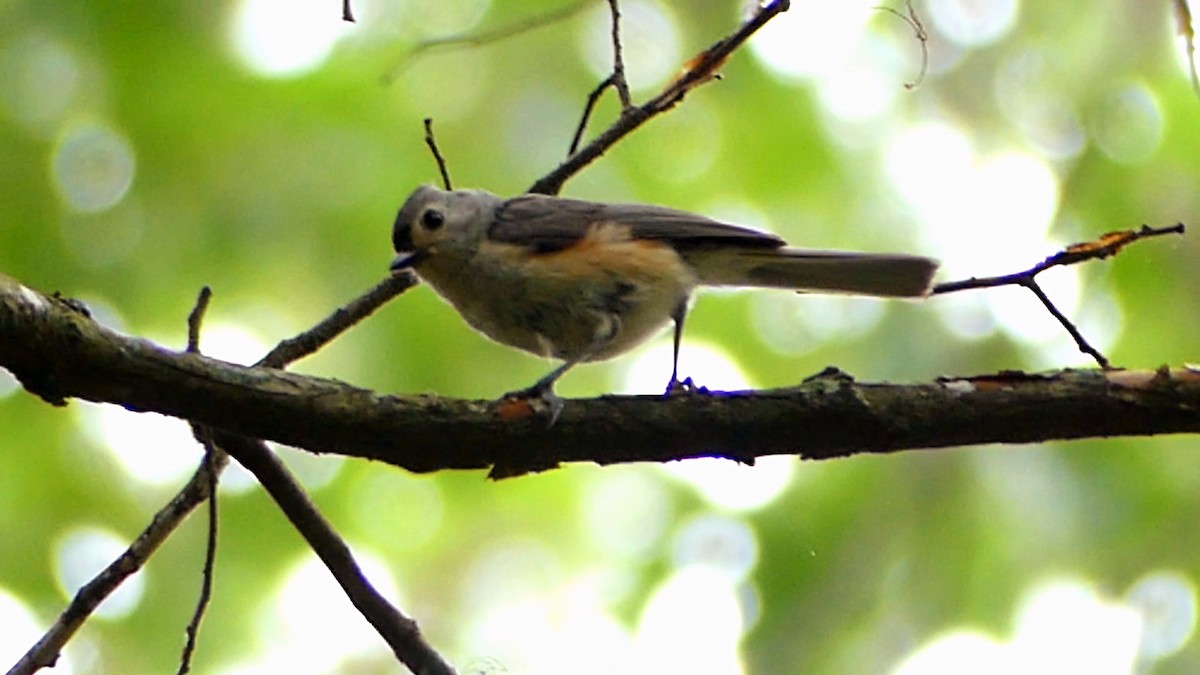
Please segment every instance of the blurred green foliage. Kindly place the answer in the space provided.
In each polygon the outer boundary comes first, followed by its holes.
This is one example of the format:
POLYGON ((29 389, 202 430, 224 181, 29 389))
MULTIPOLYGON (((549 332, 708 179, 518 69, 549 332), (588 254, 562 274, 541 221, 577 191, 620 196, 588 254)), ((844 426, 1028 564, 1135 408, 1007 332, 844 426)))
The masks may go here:
MULTIPOLYGON (((187 313, 202 284, 215 290, 208 326, 235 326, 269 345, 310 325, 387 273, 393 213, 414 185, 438 181, 420 123, 429 115, 457 184, 517 194, 563 157, 588 91, 600 80, 585 45, 606 43, 605 4, 598 1, 571 18, 491 43, 415 50, 421 40, 504 27, 553 8, 539 1, 378 0, 357 6, 360 19, 315 68, 283 75, 263 75, 241 57, 231 34, 247 4, 7 1, 0 7, 0 271, 38 289, 84 298, 120 330, 182 347, 187 313), (133 164, 127 187, 118 186, 122 150, 91 149, 62 169, 63 147, 81 127, 121 141, 133 164), (112 192, 104 207, 78 208, 88 189, 112 192)), ((763 507, 730 510, 662 468, 575 466, 493 485, 477 472, 415 477, 382 465, 348 462, 314 490, 316 500, 356 548, 384 564, 433 643, 464 668, 495 658, 503 672, 550 672, 530 655, 562 648, 530 626, 526 643, 488 652, 489 611, 522 600, 554 609, 581 578, 603 578, 603 608, 634 634, 650 596, 680 565, 671 555, 687 522, 722 515, 754 535, 754 563, 737 587, 749 624, 738 651, 746 673, 883 673, 937 634, 965 626, 1007 640, 1023 597, 1045 579, 1074 579, 1114 602, 1145 573, 1174 570, 1194 585, 1200 569, 1200 440, 1179 437, 1091 441, 1018 448, 973 448, 799 465, 787 489, 763 507), (598 535, 606 526, 639 545, 626 551, 598 535), (629 516, 625 495, 646 500, 643 517, 629 516)), ((921 46, 903 21, 859 3, 857 41, 827 48, 875 73, 862 88, 887 102, 859 118, 833 112, 838 88, 861 74, 853 66, 800 76, 748 48, 667 116, 653 121, 567 185, 569 196, 664 204, 771 227, 798 245, 931 252, 951 262, 1009 237, 966 218, 947 248, 889 175, 889 149, 905 131, 933 121, 957 130, 981 159, 1006 150, 1037 159, 1058 182, 1045 237, 1010 236, 1026 267, 1065 243, 1140 224, 1200 223, 1200 109, 1166 3, 978 3, 1014 17, 992 38, 953 39, 954 2, 916 3, 930 31, 930 69, 911 92, 902 86, 919 75, 921 46)), ((861 329, 827 330, 809 310, 857 305, 757 305, 750 293, 701 297, 684 338, 720 347, 758 386, 783 386, 833 363, 867 380, 918 380, 1012 368, 1088 365, 1061 330, 1034 341, 1022 337, 1027 314, 990 317, 982 299, 957 300, 981 327, 972 334, 931 301, 889 304, 861 329), (796 331, 793 345, 762 336, 767 314, 796 331)), ((20 599, 45 627, 67 601, 56 579, 58 541, 77 526, 100 527, 128 541, 182 481, 149 485, 131 478, 94 432, 95 420, 13 391, 0 400, 0 589, 20 599)), ((548 365, 477 337, 428 290, 419 287, 296 369, 386 391, 487 399, 529 383, 548 365)), ((1115 259, 1080 269, 1079 325, 1118 365, 1143 369, 1195 360, 1200 322, 1200 243, 1191 235, 1136 245, 1115 259)), ((224 495, 215 597, 198 642, 197 672, 257 672, 274 643, 286 642, 277 590, 308 551, 266 497, 251 487, 224 495)), ((204 532, 195 517, 152 559, 140 604, 125 618, 91 621, 66 653, 79 672, 172 671, 199 584, 204 532)), ((630 73, 655 67, 653 46, 668 49, 662 76, 634 96, 650 95, 682 62, 736 26, 743 2, 649 4, 668 28, 639 41, 631 36, 649 16, 626 2, 630 73)), ((292 13, 321 11, 336 25, 339 5, 272 3, 254 38, 263 44, 310 39, 292 13)), ((574 370, 559 389, 569 397, 612 392, 627 360, 574 370)), ((1157 674, 1200 670, 1200 646, 1190 639, 1179 653, 1152 664, 1157 674)), ((840 0, 794 3, 787 25, 818 24, 840 0)), ((378 645, 341 668, 346 672, 393 672, 378 645)), ((617 109, 610 96, 597 108, 592 134, 611 121, 617 109)), ((605 672, 584 649, 573 672, 605 672)), ((17 654, 20 646, 0 632, 0 654, 17 654)), ((302 459, 330 474, 332 458, 302 459)), ((944 200, 964 198, 947 184, 944 200)))

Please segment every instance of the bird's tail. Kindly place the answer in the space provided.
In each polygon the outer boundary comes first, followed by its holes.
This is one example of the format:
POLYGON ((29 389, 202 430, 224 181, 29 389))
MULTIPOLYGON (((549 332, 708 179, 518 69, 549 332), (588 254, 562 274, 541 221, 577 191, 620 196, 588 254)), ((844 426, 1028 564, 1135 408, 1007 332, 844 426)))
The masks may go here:
POLYGON ((938 266, 938 261, 924 257, 901 254, 874 254, 780 248, 768 249, 717 250, 689 255, 689 261, 698 272, 701 283, 708 285, 775 288, 888 297, 920 297, 928 294, 932 278, 938 266))

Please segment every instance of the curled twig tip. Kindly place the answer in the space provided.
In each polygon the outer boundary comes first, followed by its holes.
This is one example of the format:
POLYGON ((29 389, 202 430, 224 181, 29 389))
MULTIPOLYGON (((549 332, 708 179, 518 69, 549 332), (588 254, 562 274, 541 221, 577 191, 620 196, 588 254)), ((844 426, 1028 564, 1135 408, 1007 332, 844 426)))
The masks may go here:
POLYGON ((886 6, 878 6, 873 9, 895 16, 905 22, 911 28, 914 38, 920 43, 921 55, 921 65, 917 76, 913 81, 903 83, 904 90, 915 90, 923 81, 928 71, 929 65, 929 35, 911 0, 905 0, 905 13, 886 6))

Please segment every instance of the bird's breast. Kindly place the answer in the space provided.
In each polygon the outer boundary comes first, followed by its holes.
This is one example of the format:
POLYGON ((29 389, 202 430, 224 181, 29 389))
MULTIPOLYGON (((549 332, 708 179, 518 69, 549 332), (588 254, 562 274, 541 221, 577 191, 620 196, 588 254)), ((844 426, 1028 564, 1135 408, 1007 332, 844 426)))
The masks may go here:
POLYGON ((670 320, 674 311, 687 299, 697 282, 693 269, 668 245, 657 241, 631 240, 619 226, 593 228, 575 244, 552 252, 538 253, 523 245, 484 241, 472 255, 430 255, 416 268, 419 275, 460 312, 469 325, 494 340, 547 358, 601 360, 619 355, 656 333, 670 320))

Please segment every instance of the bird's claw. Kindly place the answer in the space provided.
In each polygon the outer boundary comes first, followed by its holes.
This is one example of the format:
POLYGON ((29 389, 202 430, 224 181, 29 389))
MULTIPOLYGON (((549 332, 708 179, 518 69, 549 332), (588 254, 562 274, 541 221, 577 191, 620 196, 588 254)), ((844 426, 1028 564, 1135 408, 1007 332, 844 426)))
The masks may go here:
POLYGON ((500 416, 511 419, 521 417, 539 416, 547 419, 547 428, 552 427, 560 416, 565 406, 564 400, 556 394, 551 386, 536 384, 534 386, 524 389, 506 393, 497 401, 497 411, 500 416))
POLYGON ((706 395, 712 392, 706 387, 702 386, 695 383, 691 376, 680 380, 677 377, 673 376, 668 384, 664 393, 664 397, 670 397, 675 395, 684 394, 692 395, 697 394, 706 395))

